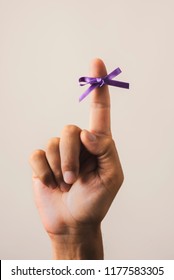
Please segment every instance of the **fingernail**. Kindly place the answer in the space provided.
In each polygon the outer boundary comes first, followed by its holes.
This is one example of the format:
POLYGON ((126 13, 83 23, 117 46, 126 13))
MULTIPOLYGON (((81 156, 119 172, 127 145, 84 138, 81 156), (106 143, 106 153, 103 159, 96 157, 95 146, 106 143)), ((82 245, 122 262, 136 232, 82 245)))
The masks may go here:
POLYGON ((93 142, 96 141, 97 137, 93 134, 88 131, 86 131, 86 136, 88 139, 88 140, 93 142))
POLYGON ((60 190, 63 192, 68 192, 70 190, 71 186, 72 185, 67 184, 63 181, 64 182, 61 182, 60 186, 60 190))
POLYGON ((73 184, 76 180, 76 176, 75 176, 74 172, 70 171, 65 171, 63 175, 65 183, 69 184, 73 184))

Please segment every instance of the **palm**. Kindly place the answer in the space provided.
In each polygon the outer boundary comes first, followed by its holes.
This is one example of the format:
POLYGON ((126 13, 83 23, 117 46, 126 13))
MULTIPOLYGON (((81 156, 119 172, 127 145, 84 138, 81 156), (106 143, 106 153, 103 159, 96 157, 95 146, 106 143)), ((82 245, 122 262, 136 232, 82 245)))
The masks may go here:
POLYGON ((48 232, 56 234, 60 233, 66 226, 71 227, 79 226, 81 224, 87 224, 93 222, 100 222, 104 216, 107 210, 107 206, 110 202, 106 193, 107 191, 105 187, 101 182, 101 180, 96 169, 96 159, 85 151, 85 153, 82 152, 83 156, 81 158, 81 171, 78 180, 73 184, 68 192, 62 192, 59 188, 53 189, 49 188, 40 182, 38 188, 34 188, 35 194, 36 203, 40 213, 44 227, 48 232))

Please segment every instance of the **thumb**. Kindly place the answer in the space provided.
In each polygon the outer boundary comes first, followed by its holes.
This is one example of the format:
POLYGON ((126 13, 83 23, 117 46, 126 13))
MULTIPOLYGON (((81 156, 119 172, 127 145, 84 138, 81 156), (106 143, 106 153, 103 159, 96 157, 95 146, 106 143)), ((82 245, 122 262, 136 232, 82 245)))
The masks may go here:
POLYGON ((96 156, 97 160, 97 172, 100 177, 100 178, 105 185, 109 188, 111 188, 116 194, 124 179, 123 171, 121 165, 118 154, 116 149, 115 144, 111 136, 101 135, 97 135, 86 130, 82 130, 80 135, 81 141, 82 143, 85 147, 91 154, 96 156), (110 187, 114 185, 114 188, 110 187))
POLYGON ((80 137, 83 144, 88 151, 89 152, 93 155, 97 156, 98 160, 98 166, 104 173, 109 168, 113 170, 113 164, 117 166, 119 161, 118 157, 114 142, 110 136, 101 135, 97 135, 86 130, 82 130, 80 137))

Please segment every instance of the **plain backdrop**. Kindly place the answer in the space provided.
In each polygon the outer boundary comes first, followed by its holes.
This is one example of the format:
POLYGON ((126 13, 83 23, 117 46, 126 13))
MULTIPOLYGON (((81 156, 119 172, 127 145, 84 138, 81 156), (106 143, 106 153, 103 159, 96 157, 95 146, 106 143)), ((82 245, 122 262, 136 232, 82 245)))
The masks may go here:
POLYGON ((48 238, 42 226, 34 204, 31 183, 31 171, 27 160, 32 151, 39 148, 43 149, 50 138, 59 135, 65 124, 73 124, 88 129, 89 107, 89 97, 79 104, 78 99, 85 89, 78 86, 78 77, 89 74, 89 66, 92 59, 98 57, 103 59, 109 72, 119 66, 123 72, 118 76, 118 80, 130 82, 130 90, 110 87, 112 111, 112 130, 124 171, 125 181, 102 224, 105 255, 105 259, 174 259, 174 110, 174 91, 173 87, 174 65, 174 15, 174 1, 166 0, 127 0, 89 1, 77 0, 0 0, 0 259, 51 259, 51 251, 48 238))

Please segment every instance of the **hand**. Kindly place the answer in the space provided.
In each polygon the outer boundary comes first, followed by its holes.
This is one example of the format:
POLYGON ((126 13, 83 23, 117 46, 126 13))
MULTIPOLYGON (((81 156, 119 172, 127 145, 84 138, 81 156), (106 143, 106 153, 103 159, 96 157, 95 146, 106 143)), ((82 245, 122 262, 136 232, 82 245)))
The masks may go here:
MULTIPOLYGON (((103 259, 102 239, 101 236, 100 225, 110 206, 123 181, 123 173, 114 142, 112 138, 110 126, 110 99, 107 85, 96 89, 91 94, 91 102, 89 131, 80 129, 79 127, 72 125, 68 125, 63 129, 61 137, 54 138, 49 141, 45 151, 41 150, 34 151, 29 160, 33 170, 33 185, 36 204, 38 209, 45 229, 50 236, 53 248, 54 258, 61 259, 103 259)), ((91 75, 95 77, 107 75, 105 66, 101 60, 97 59, 92 62, 92 71, 91 75)))

